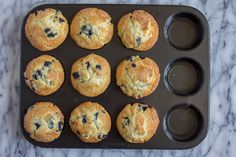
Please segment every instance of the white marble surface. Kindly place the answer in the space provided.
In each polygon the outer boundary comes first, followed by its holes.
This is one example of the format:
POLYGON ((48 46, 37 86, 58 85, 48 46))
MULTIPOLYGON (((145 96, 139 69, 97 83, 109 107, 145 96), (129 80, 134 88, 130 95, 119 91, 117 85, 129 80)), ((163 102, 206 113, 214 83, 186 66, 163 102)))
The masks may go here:
MULTIPOLYGON (((224 157, 228 156, 232 157, 236 157, 236 66, 236 0, 157 0, 119 0, 115 1, 105 0, 89 1, 89 3, 144 3, 167 4, 180 4, 189 5, 197 8, 204 13, 208 20, 210 25, 211 47, 211 69, 210 102, 210 122, 209 133, 203 142, 199 145, 192 149, 184 150, 103 150, 99 149, 95 150, 73 149, 45 149, 33 146, 25 140, 20 130, 19 119, 19 67, 20 45, 20 33, 21 22, 24 16, 29 9, 39 4, 49 2, 64 2, 66 1, 52 1, 46 0, 42 1, 34 0, 7 0, 1 1, 0 8, 0 157, 9 157, 13 156, 28 157, 53 157, 69 157, 82 156, 86 157, 103 156, 133 156, 137 157, 142 156, 147 157, 151 156, 186 157, 199 157, 203 156, 212 157, 224 157)), ((66 2, 73 3, 88 3, 88 1, 79 1, 67 0, 66 2)))

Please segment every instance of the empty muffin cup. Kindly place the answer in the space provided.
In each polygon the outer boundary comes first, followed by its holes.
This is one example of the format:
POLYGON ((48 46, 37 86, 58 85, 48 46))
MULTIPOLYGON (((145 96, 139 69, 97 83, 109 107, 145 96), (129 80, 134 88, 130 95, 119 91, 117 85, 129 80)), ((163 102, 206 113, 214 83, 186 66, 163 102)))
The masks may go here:
POLYGON ((180 13, 170 17, 169 18, 166 23, 165 28, 165 36, 172 46, 178 49, 185 50, 191 49, 197 46, 201 41, 203 34, 203 29, 202 25, 198 19, 198 18, 191 14, 187 13, 180 13))
POLYGON ((202 69, 199 65, 198 63, 191 59, 187 58, 180 58, 171 63, 167 68, 165 72, 165 83, 168 89, 172 92, 177 95, 184 96, 190 95, 196 93, 200 88, 203 81, 203 74, 202 69))
POLYGON ((190 141, 197 137, 201 131, 202 129, 203 123, 203 119, 201 114, 200 113, 194 106, 190 105, 178 105, 174 107, 173 107, 167 115, 165 121, 164 120, 164 125, 165 131, 168 137, 173 140, 183 142, 190 141))

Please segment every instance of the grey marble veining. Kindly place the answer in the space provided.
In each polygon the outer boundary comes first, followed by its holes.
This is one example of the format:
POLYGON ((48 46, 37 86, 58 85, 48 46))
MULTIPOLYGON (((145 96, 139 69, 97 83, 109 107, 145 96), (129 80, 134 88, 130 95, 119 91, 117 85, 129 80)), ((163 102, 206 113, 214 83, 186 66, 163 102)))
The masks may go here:
POLYGON ((234 157, 236 153, 236 66, 236 1, 234 0, 173 0, 152 0, 148 1, 144 0, 121 0, 113 1, 109 0, 89 1, 89 3, 134 3, 157 4, 174 4, 189 5, 198 9, 207 17, 210 26, 211 48, 210 54, 211 58, 211 74, 210 97, 210 120, 209 133, 203 142, 194 148, 186 150, 105 150, 98 149, 94 150, 86 149, 45 149, 33 146, 25 140, 21 132, 19 122, 19 75, 20 39, 20 33, 21 23, 24 16, 30 8, 39 4, 48 2, 79 3, 88 3, 88 1, 76 1, 72 0, 60 1, 55 0, 51 1, 46 0, 42 1, 36 0, 9 0, 1 2, 0 9, 0 157, 44 157, 72 157, 81 156, 85 157, 102 156, 117 156, 150 157, 154 156, 184 157, 199 157, 203 156, 212 157, 234 157))

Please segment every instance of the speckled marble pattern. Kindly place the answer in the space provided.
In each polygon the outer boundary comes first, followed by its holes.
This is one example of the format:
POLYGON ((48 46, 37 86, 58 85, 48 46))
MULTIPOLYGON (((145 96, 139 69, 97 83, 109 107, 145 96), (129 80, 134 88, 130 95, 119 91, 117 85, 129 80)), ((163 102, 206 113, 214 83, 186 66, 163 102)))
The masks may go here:
MULTIPOLYGON (((19 118, 19 74, 20 42, 20 33, 21 23, 24 16, 30 8, 39 4, 50 2, 61 2, 65 3, 65 1, 50 1, 46 0, 42 1, 34 0, 9 0, 1 2, 0 9, 0 109, 0 157, 17 157, 15 156, 26 157, 49 157, 53 156, 60 157, 70 157, 81 156, 85 157, 102 156, 132 156, 137 157, 142 156, 147 157, 151 156, 190 157, 199 157, 203 156, 212 157, 224 157, 229 156, 234 157, 236 153, 236 63, 236 1, 234 0, 182 0, 152 0, 148 1, 144 0, 124 0, 110 1, 112 0, 89 1, 89 3, 125 3, 174 4, 189 5, 195 7, 204 13, 209 21, 210 28, 211 46, 211 69, 210 102, 210 123, 208 135, 202 143, 194 148, 186 150, 123 150, 119 149, 113 150, 103 150, 99 149, 95 150, 86 149, 45 149, 33 146, 25 140, 20 129, 19 118)), ((88 1, 79 1, 67 0, 66 3, 88 3, 88 1)))

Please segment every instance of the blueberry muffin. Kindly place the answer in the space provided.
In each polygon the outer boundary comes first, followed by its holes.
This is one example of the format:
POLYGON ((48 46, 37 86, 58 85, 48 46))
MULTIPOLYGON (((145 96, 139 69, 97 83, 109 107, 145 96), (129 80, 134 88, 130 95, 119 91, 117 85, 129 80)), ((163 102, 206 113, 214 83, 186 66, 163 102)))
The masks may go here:
POLYGON ((47 55, 43 55, 36 58, 35 58, 29 63, 28 64, 24 73, 24 77, 27 85, 29 86, 32 91, 39 95, 40 95, 44 96, 49 95, 57 91, 63 83, 64 81, 64 71, 62 66, 60 62, 55 58, 51 56, 47 55))
POLYGON ((93 97, 97 96, 101 94, 106 90, 109 85, 110 82, 111 72, 110 66, 106 59, 98 55, 94 54, 90 54, 77 60, 72 66, 71 75, 72 86, 79 92, 84 96, 93 97))
POLYGON ((32 45, 33 46, 38 49, 42 51, 49 51, 56 48, 63 43, 67 36, 69 28, 67 21, 67 19, 63 16, 61 11, 50 8, 43 10, 39 10, 29 15, 26 22, 25 28, 25 32, 26 36, 32 45))
POLYGON ((120 112, 117 118, 116 124, 119 132, 122 137, 128 142, 133 143, 142 143, 146 142, 152 138, 156 132, 157 129, 159 124, 159 118, 157 112, 155 108, 148 106, 150 105, 139 103, 133 103, 135 104, 130 104, 126 105, 124 109, 120 112))
POLYGON ((159 27, 157 22, 153 16, 147 12, 143 10, 136 10, 131 13, 129 13, 125 15, 119 20, 118 27, 118 34, 124 45, 128 48, 133 49, 139 51, 146 51, 152 48, 158 39, 159 31, 159 27))
POLYGON ((72 130, 83 142, 92 143, 96 143, 106 138, 111 128, 111 119, 109 114, 100 104, 93 102, 84 102, 78 106, 72 111, 69 122, 70 126, 72 130))
POLYGON ((28 108, 27 112, 24 117, 24 126, 25 130, 29 133, 30 137, 35 140, 41 142, 51 142, 58 138, 60 135, 62 131, 64 123, 64 117, 61 111, 57 106, 50 102, 38 102, 28 108))
POLYGON ((116 74, 116 82, 117 84, 125 94, 134 98, 138 99, 149 95, 155 90, 159 83, 160 77, 159 68, 155 62, 151 59, 143 56, 138 55, 136 56, 130 56, 120 63, 117 69, 116 74))
POLYGON ((71 36, 76 43, 81 47, 86 49, 90 49, 92 50, 101 48, 111 40, 113 35, 113 25, 111 22, 111 18, 109 14, 104 11, 100 9, 94 8, 87 8, 80 10, 75 16, 72 21, 70 28, 70 32, 71 36))

